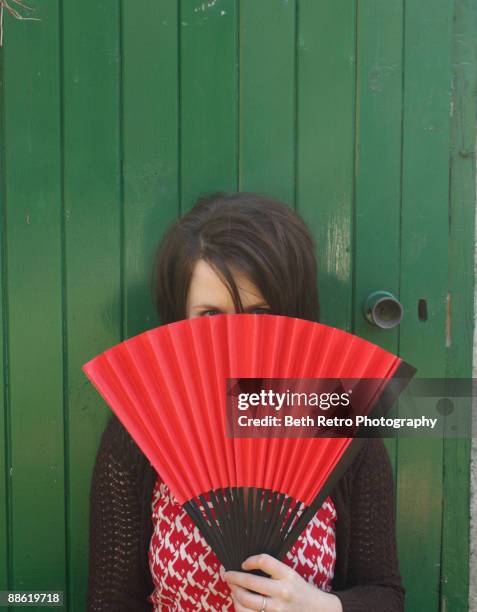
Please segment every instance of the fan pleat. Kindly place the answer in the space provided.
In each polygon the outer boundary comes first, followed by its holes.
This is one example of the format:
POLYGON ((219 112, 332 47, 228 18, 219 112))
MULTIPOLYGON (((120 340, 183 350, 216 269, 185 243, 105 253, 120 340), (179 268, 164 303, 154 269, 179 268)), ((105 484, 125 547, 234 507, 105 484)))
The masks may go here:
POLYGON ((195 352, 196 360, 195 366, 197 374, 198 384, 200 388, 200 403, 196 405, 198 410, 204 410, 209 417, 205 421, 207 429, 207 437, 203 440, 209 447, 213 456, 208 458, 208 462, 214 462, 219 473, 214 484, 222 487, 235 484, 235 472, 232 453, 226 447, 223 436, 217 435, 217 432, 221 432, 225 426, 225 413, 214 410, 214 405, 220 402, 221 389, 219 390, 216 383, 220 378, 218 370, 220 359, 217 363, 209 324, 204 329, 204 337, 197 335, 197 327, 191 327, 191 343, 195 352))
MULTIPOLYGON (((202 391, 202 375, 203 369, 198 361, 194 341, 189 327, 177 326, 168 329, 170 343, 174 349, 172 362, 174 366, 173 379, 179 380, 178 390, 180 394, 180 398, 176 405, 178 407, 187 406, 187 413, 178 417, 182 421, 186 435, 185 440, 178 445, 178 450, 183 450, 190 446, 196 449, 198 465, 201 469, 197 473, 200 478, 195 485, 201 490, 207 491, 222 483, 218 468, 223 463, 214 461, 215 446, 211 441, 211 427, 210 418, 204 419, 202 415, 205 411, 212 416, 214 412, 209 412, 202 391)), ((186 455, 181 461, 182 465, 191 464, 186 455)))
POLYGON ((118 351, 111 351, 101 355, 96 372, 98 386, 107 402, 117 406, 117 415, 136 441, 140 440, 143 451, 150 459, 154 458, 155 466, 157 470, 164 474, 164 478, 174 478, 177 482, 177 493, 181 496, 187 495, 189 489, 181 474, 176 473, 174 463, 169 458, 173 456, 172 445, 168 441, 174 440, 173 422, 164 421, 164 429, 160 421, 149 418, 149 398, 143 394, 143 398, 138 398, 137 394, 142 390, 140 385, 133 386, 136 373, 135 367, 124 368, 128 354, 123 344, 118 351), (157 435, 162 433, 163 444, 158 449, 157 440, 152 435, 152 431, 157 435), (171 425, 168 432, 167 425, 171 425), (137 410, 140 405, 142 410, 137 410))

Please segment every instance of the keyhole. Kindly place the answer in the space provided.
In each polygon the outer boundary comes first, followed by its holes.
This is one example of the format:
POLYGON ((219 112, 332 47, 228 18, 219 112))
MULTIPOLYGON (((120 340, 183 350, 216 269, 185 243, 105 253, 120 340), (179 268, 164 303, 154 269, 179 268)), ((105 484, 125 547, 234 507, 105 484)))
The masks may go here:
POLYGON ((420 321, 426 321, 427 319, 427 303, 425 299, 419 299, 418 306, 418 317, 420 321))

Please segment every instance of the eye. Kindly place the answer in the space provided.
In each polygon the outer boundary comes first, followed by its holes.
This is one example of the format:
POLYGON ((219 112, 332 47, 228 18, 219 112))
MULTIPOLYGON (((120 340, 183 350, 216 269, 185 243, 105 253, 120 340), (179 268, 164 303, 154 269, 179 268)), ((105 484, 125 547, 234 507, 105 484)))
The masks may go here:
POLYGON ((218 314, 220 314, 220 311, 216 309, 211 309, 201 312, 200 316, 212 316, 218 314))
POLYGON ((255 314, 269 314, 271 313, 271 309, 270 308, 262 307, 258 307, 253 309, 252 309, 248 312, 255 314))

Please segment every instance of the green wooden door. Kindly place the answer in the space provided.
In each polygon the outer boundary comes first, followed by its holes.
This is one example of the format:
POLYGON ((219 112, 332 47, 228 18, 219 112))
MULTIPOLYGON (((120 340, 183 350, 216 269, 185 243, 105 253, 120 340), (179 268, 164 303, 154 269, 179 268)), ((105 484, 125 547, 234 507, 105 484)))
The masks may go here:
MULTIPOLYGON (((261 191, 282 199, 302 213, 317 239, 322 322, 352 331, 400 355, 418 368, 418 376, 471 376, 472 264, 474 196, 477 8, 473 0, 327 0, 99 0, 31 0, 41 21, 17 21, 5 13, 4 46, 1 50, 1 242, 3 411, 0 416, 0 434, 4 447, 0 457, 0 589, 65 590, 69 610, 84 610, 87 569, 89 481, 99 438, 109 412, 79 370, 82 363, 105 348, 157 324, 147 287, 152 251, 168 223, 190 207, 201 193, 219 189, 261 191), (387 289, 399 296, 406 312, 400 326, 390 331, 375 330, 361 316, 361 301, 375 289, 387 289), (418 300, 427 300, 427 321, 418 315, 418 300)), ((466 440, 386 440, 396 475, 399 552, 409 611, 467 610, 469 444, 466 440)))

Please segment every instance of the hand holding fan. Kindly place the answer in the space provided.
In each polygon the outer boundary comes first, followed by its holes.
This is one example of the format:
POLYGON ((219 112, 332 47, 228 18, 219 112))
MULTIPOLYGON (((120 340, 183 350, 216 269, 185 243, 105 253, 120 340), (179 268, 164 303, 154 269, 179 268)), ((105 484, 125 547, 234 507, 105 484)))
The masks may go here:
POLYGON ((282 438, 278 437, 228 438, 226 428, 227 415, 226 380, 233 378, 297 379, 306 378, 376 378, 382 381, 381 389, 365 398, 364 412, 370 412, 377 397, 394 377, 412 378, 416 370, 398 357, 355 335, 326 325, 292 317, 273 315, 232 314, 188 319, 155 328, 124 341, 100 354, 83 365, 83 370, 139 446, 178 501, 186 510, 226 569, 239 569, 243 560, 252 554, 267 553, 282 559, 319 508, 346 467, 359 449, 361 440, 357 438, 282 438))

